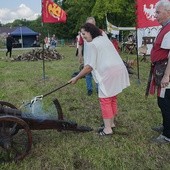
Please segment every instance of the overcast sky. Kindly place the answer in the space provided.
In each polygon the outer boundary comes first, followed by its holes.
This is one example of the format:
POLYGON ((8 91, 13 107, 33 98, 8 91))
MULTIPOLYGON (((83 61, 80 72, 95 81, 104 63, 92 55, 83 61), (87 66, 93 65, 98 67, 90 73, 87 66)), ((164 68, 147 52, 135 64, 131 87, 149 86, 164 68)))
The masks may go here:
POLYGON ((12 22, 17 19, 35 20, 39 14, 40 16, 41 14, 41 0, 0 0, 0 21, 2 24, 6 24, 7 23, 12 22))

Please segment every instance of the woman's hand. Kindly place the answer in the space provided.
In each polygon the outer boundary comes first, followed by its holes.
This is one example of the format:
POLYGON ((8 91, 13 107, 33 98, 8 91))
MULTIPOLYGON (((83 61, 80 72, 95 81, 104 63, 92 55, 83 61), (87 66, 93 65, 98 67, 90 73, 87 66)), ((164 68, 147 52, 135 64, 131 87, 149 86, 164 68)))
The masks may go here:
POLYGON ((70 81, 69 79, 68 83, 75 84, 76 82, 87 74, 91 72, 92 71, 92 67, 88 65, 84 66, 84 67, 79 73, 76 77, 73 77, 70 81))
POLYGON ((77 79, 79 78, 76 77, 72 78, 72 79, 67 82, 73 84, 74 84, 79 80, 77 79))

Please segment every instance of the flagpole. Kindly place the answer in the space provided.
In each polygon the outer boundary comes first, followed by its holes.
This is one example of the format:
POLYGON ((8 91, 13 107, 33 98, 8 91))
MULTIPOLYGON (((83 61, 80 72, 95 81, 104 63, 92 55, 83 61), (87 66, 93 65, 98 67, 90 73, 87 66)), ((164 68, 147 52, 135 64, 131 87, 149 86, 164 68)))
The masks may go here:
POLYGON ((42 54, 43 65, 42 70, 42 74, 43 76, 42 77, 44 81, 46 79, 45 72, 45 66, 44 53, 44 41, 43 41, 42 54))
MULTIPOLYGON (((53 0, 41 0, 42 10, 41 8, 42 24, 43 27, 43 23, 65 23, 67 18, 67 15, 65 11, 59 6, 58 5, 58 4, 53 2, 53 0), (57 18, 53 16, 54 15, 56 14, 54 12, 53 14, 53 15, 48 11, 48 5, 55 5, 55 10, 61 10, 61 13, 58 19, 58 16, 57 18)), ((45 72, 45 66, 44 51, 45 51, 44 47, 44 43, 45 43, 43 39, 43 49, 42 53, 43 67, 42 66, 43 70, 43 77, 44 81, 46 79, 45 72)), ((48 32, 48 39, 49 37, 49 30, 48 32)))
POLYGON ((137 74, 138 82, 136 83, 140 84, 141 83, 140 80, 139 67, 139 60, 138 47, 138 37, 137 26, 136 28, 136 51, 137 55, 136 53, 137 57, 137 74))
MULTIPOLYGON (((46 77, 45 72, 45 66, 44 53, 44 48, 45 44, 44 39, 42 39, 43 43, 42 41, 42 62, 43 60, 42 65, 43 63, 42 68, 42 78, 45 82, 46 77)), ((43 0, 41 2, 42 6, 42 9, 40 10, 43 10, 43 0)), ((42 28, 44 26, 43 22, 41 22, 42 28)), ((42 13, 42 12, 41 11, 41 13, 42 13)), ((43 16, 42 15, 42 17, 43 17, 43 16)))

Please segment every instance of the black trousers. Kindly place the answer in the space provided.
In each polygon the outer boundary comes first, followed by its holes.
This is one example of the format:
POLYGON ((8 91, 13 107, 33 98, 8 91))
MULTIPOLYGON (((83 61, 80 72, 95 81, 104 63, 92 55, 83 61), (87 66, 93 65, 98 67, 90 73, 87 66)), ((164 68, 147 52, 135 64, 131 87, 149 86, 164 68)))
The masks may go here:
POLYGON ((158 97, 157 99, 159 108, 161 109, 163 122, 164 129, 163 131, 163 135, 167 137, 168 138, 170 138, 170 89, 166 89, 165 96, 164 98, 158 97))
POLYGON ((12 46, 7 46, 7 50, 6 55, 7 56, 9 52, 11 58, 12 53, 12 46))

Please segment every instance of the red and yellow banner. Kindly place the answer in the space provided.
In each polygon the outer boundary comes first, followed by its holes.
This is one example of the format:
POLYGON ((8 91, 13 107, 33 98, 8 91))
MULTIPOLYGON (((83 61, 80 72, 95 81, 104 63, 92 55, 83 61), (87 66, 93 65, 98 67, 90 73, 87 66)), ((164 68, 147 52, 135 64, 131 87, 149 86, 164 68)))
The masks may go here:
POLYGON ((55 3, 51 0, 42 0, 42 22, 45 23, 65 23, 67 18, 66 13, 59 5, 55 3))
POLYGON ((157 0, 136 0, 136 6, 137 22, 137 28, 142 28, 149 27, 158 26, 160 25, 157 21, 155 17, 155 13, 156 9, 155 8, 155 4, 159 1, 157 0))

